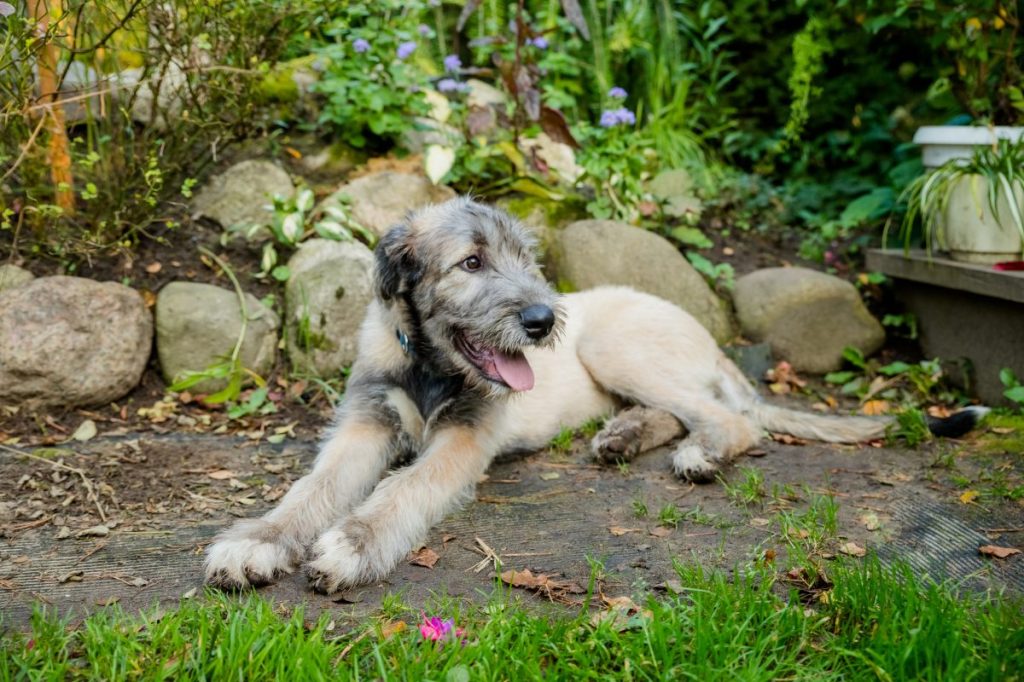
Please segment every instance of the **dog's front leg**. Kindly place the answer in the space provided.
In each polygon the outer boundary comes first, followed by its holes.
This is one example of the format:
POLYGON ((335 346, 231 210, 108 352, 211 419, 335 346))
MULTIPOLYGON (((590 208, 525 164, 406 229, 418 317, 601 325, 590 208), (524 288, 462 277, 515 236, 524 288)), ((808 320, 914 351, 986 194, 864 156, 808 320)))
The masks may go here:
POLYGON ((240 521, 219 535, 207 551, 205 570, 207 583, 224 588, 235 588, 266 584, 295 569, 311 541, 369 493, 385 471, 395 446, 396 428, 370 414, 343 411, 336 428, 321 448, 312 472, 295 483, 276 508, 261 518, 240 521))
POLYGON ((321 535, 314 544, 307 570, 313 588, 322 593, 331 593, 340 588, 378 580, 386 576, 406 554, 424 540, 429 529, 455 507, 467 500, 493 457, 493 446, 484 430, 479 427, 447 426, 432 437, 426 449, 416 462, 382 481, 370 496, 352 515, 321 535))

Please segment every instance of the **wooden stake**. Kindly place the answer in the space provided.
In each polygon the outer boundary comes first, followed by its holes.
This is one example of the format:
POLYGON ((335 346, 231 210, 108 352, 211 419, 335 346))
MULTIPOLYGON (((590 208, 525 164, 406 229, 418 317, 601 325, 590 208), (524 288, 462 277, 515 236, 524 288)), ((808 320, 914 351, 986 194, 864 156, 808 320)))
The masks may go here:
MULTIPOLYGON (((66 132, 64 111, 59 102, 59 96, 57 72, 59 49, 51 40, 42 47, 38 61, 38 77, 40 102, 48 105, 43 115, 48 119, 46 128, 49 134, 48 147, 48 157, 55 194, 55 203, 68 215, 74 214, 75 207, 69 139, 66 132)), ((31 14, 37 21, 40 32, 46 32, 49 25, 49 0, 29 0, 29 9, 31 14)))

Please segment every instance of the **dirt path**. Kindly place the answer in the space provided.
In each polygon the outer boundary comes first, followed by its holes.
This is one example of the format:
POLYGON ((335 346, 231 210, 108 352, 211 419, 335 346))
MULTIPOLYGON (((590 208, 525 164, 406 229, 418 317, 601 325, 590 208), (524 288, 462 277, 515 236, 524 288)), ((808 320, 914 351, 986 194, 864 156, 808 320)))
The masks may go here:
MULTIPOLYGON (((421 607, 432 592, 480 600, 495 587, 494 566, 481 552, 477 538, 501 556, 503 569, 530 569, 564 583, 586 586, 593 558, 605 565, 604 591, 614 595, 655 588, 673 579, 672 560, 696 561, 709 568, 734 570, 768 558, 784 569, 790 544, 826 567, 831 557, 852 546, 875 549, 885 561, 900 556, 921 573, 960 580, 970 587, 996 587, 1024 593, 1024 554, 1001 560, 980 556, 980 545, 1024 546, 1024 507, 1014 502, 963 503, 959 492, 935 474, 936 451, 767 443, 761 456, 745 457, 726 472, 728 485, 691 486, 671 477, 665 451, 646 454, 627 467, 596 467, 578 438, 572 451, 562 454, 548 452, 496 464, 478 490, 476 501, 435 527, 426 544, 439 557, 432 569, 403 562, 387 582, 327 598, 310 593, 299 575, 261 592, 286 603, 307 602, 312 613, 329 608, 345 619, 375 610, 386 592, 402 591, 406 602, 421 607)), ((115 601, 130 611, 158 604, 168 608, 201 587, 202 550, 218 530, 235 517, 254 516, 271 506, 306 467, 314 455, 314 443, 290 441, 278 446, 230 437, 166 435, 133 439, 97 439, 73 448, 34 450, 32 457, 0 452, 0 607, 5 625, 24 625, 37 601, 77 617, 115 601)), ((575 599, 571 586, 552 595, 567 602, 575 599)))

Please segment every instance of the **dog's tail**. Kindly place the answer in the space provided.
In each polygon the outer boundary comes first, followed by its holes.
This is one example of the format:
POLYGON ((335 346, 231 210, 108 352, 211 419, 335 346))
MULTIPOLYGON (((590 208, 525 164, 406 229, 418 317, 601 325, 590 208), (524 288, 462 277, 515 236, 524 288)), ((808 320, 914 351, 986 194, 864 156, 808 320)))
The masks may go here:
MULTIPOLYGON (((799 411, 758 402, 750 407, 750 414, 759 426, 770 431, 788 434, 792 436, 828 442, 851 443, 866 441, 884 437, 888 428, 896 421, 894 417, 831 416, 799 411)), ((927 425, 932 434, 939 437, 958 437, 970 432, 990 409, 973 405, 945 418, 927 417, 927 425)))

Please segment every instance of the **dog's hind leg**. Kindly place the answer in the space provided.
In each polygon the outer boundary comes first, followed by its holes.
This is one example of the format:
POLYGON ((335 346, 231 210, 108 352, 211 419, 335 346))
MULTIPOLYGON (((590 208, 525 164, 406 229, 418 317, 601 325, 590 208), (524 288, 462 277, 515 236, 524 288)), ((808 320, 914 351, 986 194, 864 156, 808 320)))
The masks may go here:
POLYGON ((657 409, 641 406, 634 406, 623 410, 609 419, 591 441, 591 450, 597 460, 608 463, 630 460, 639 454, 664 445, 684 434, 682 424, 670 413, 657 409))
POLYGON ((313 545, 306 570, 313 588, 322 593, 332 593, 340 588, 382 579, 411 550, 424 540, 429 529, 443 518, 450 510, 469 499, 477 483, 493 457, 494 449, 487 428, 472 426, 450 426, 440 429, 414 463, 383 480, 364 503, 357 507, 351 515, 322 534, 313 545))
POLYGON ((322 447, 311 473, 297 481, 283 498, 278 506, 262 518, 242 520, 220 534, 208 549, 205 564, 206 583, 230 589, 267 584, 294 570, 304 554, 305 548, 315 537, 364 497, 381 478, 395 448, 395 428, 369 415, 355 413, 342 416, 338 425, 322 447))
POLYGON ((596 305, 586 311, 586 334, 582 335, 577 348, 578 357, 596 382, 606 390, 636 403, 669 412, 685 426, 689 434, 679 445, 673 456, 673 466, 678 476, 701 481, 713 479, 720 466, 755 444, 762 437, 759 427, 743 410, 747 397, 743 388, 720 365, 725 359, 712 338, 693 318, 678 308, 660 299, 624 290, 591 291, 596 305))

